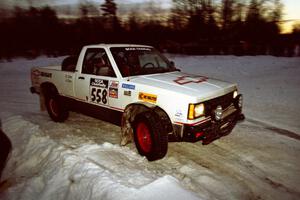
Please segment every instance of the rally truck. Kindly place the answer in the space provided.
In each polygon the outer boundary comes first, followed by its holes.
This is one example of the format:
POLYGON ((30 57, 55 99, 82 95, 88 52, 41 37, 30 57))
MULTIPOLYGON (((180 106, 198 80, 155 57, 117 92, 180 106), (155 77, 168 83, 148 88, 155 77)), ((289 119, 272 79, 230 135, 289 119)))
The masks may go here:
POLYGON ((204 145, 231 132, 237 121, 243 118, 242 109, 242 95, 238 93, 237 85, 219 80, 209 78, 205 76, 185 73, 176 68, 174 62, 170 61, 152 46, 125 44, 99 44, 84 46, 78 56, 70 56, 64 59, 61 66, 35 67, 31 69, 31 75, 32 83, 31 92, 39 94, 41 109, 46 110, 54 122, 62 122, 67 119, 69 111, 79 112, 119 125, 121 129, 120 140, 121 145, 125 145, 133 140, 139 153, 150 161, 161 159, 167 154, 168 142, 191 142, 202 141, 204 145))

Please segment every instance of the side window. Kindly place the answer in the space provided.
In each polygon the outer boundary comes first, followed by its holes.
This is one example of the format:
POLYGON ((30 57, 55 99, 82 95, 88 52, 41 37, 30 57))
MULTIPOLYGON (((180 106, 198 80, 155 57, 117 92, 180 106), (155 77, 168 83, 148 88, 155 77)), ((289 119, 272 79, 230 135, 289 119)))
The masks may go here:
POLYGON ((108 57, 104 49, 98 48, 91 48, 86 50, 82 68, 82 73, 87 74, 91 74, 95 75, 112 77, 116 77, 116 76, 110 62, 108 57))

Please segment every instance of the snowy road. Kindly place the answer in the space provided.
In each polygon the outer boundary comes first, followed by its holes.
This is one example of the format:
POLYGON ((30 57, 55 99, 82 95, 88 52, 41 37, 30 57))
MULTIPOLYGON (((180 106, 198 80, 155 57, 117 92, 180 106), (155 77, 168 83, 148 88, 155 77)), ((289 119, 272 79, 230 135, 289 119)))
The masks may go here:
MULTIPOLYGON (((246 116, 250 115, 250 118, 238 124, 231 134, 205 146, 200 143, 169 143, 169 150, 167 155, 164 159, 154 162, 149 162, 137 154, 134 144, 124 147, 118 147, 120 129, 116 126, 72 112, 69 119, 63 124, 51 122, 45 112, 39 112, 37 98, 28 93, 29 81, 29 66, 33 64, 55 62, 55 59, 40 58, 32 61, 25 61, 21 59, 12 63, 0 63, 1 81, 0 116, 3 122, 4 131, 10 136, 15 148, 4 174, 6 181, 2 186, 0 199, 134 199, 192 199, 197 197, 203 199, 300 199, 300 193, 300 152, 299 127, 297 115, 300 111, 296 107, 292 98, 283 101, 290 103, 285 112, 281 111, 284 105, 277 105, 277 101, 282 99, 275 92, 270 94, 271 98, 262 97, 270 104, 263 111, 253 105, 260 102, 263 93, 272 89, 272 80, 261 89, 257 89, 262 82, 249 83, 248 75, 254 72, 251 65, 257 65, 262 62, 268 67, 257 71, 263 71, 272 68, 265 63, 279 63, 274 69, 289 69, 290 75, 286 70, 281 80, 286 87, 284 92, 293 97, 300 97, 299 87, 292 84, 299 81, 300 58, 289 58, 259 57, 173 57, 177 63, 186 63, 189 70, 199 72, 201 69, 195 69, 195 60, 204 62, 203 74, 215 73, 213 77, 225 79, 236 77, 245 96, 252 100, 245 105, 246 116), (236 62, 236 58, 241 61, 237 64, 224 70, 219 66, 213 66, 214 62, 223 60, 223 66, 227 66, 236 62), (275 118, 271 115, 279 111, 282 115, 275 118), (251 67, 247 68, 240 63, 249 63, 251 67), (212 68, 205 67, 206 62, 212 64, 212 68), (290 109, 295 109, 294 113, 289 114, 290 109), (17 67, 23 64, 23 69, 17 67), (246 75, 241 77, 241 71, 246 75), (10 76, 4 76, 8 71, 10 76), (210 69, 217 68, 216 72, 210 69), (290 76, 290 80, 285 79, 290 76)), ((265 75, 269 79, 274 76, 265 75)))

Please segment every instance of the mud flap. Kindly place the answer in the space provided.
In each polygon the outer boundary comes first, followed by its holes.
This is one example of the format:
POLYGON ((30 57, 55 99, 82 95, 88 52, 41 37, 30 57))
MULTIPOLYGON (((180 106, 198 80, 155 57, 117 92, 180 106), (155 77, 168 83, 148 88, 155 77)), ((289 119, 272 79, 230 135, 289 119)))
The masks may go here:
POLYGON ((133 130, 131 125, 130 120, 132 109, 133 108, 129 108, 128 110, 127 108, 123 114, 121 124, 121 130, 120 145, 123 146, 124 146, 129 143, 133 141, 133 130))
POLYGON ((46 109, 45 100, 45 96, 42 94, 40 94, 39 97, 40 105, 40 109, 41 111, 45 111, 46 109))

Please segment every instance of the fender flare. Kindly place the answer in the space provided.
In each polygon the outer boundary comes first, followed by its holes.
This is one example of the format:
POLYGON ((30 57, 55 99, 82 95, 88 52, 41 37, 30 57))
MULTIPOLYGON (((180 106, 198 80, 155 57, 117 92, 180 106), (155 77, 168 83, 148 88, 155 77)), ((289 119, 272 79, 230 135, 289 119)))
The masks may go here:
POLYGON ((168 133, 173 132, 173 129, 171 121, 168 115, 163 109, 156 105, 148 103, 149 102, 136 102, 138 103, 134 103, 127 105, 122 116, 121 123, 121 137, 120 144, 123 146, 133 141, 133 124, 135 120, 135 117, 142 112, 148 111, 150 110, 154 113, 158 115, 161 120, 163 126, 163 130, 164 130, 168 133))

